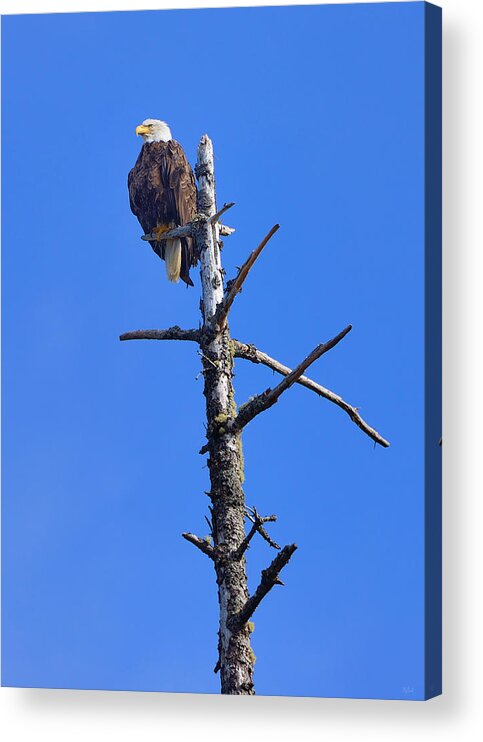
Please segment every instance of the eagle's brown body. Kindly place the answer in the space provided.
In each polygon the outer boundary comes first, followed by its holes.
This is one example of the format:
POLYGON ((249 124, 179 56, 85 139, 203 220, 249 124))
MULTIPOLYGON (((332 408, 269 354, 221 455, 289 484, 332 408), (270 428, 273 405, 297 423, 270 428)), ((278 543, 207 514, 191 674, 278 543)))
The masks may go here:
MULTIPOLYGON (((171 139, 167 141, 144 142, 135 165, 128 175, 128 185, 131 209, 140 222, 142 228, 146 234, 160 227, 172 228, 185 225, 192 220, 196 212, 196 188, 193 172, 181 146, 177 141, 171 139)), ((192 238, 181 238, 182 251, 180 276, 185 283, 193 285, 189 272, 190 267, 197 262, 192 238)), ((151 241, 151 247, 163 260, 166 242, 151 241)))

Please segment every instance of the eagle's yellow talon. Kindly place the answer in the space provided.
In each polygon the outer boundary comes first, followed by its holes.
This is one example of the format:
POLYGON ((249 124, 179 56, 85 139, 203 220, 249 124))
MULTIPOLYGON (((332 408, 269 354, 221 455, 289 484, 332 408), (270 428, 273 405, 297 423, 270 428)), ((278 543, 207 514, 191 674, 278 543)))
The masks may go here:
POLYGON ((159 225, 153 230, 153 234, 155 234, 158 241, 160 240, 163 234, 169 231, 169 225, 159 225))

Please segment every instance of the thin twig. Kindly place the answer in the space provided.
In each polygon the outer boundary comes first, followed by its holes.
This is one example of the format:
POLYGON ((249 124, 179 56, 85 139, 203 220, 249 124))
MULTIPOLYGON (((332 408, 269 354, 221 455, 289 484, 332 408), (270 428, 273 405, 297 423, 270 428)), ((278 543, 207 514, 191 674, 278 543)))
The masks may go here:
POLYGON ((247 518, 254 524, 232 557, 236 560, 240 560, 247 549, 254 535, 258 532, 273 548, 280 549, 281 547, 273 541, 263 527, 263 524, 267 522, 275 522, 278 518, 274 515, 261 517, 255 508, 246 508, 252 511, 253 515, 247 512, 247 518))
POLYGON ((337 345, 351 330, 352 326, 348 325, 344 330, 328 342, 319 345, 292 371, 273 389, 269 388, 255 398, 241 406, 237 415, 229 427, 230 432, 237 433, 241 431, 255 416, 268 409, 276 403, 281 395, 295 383, 309 366, 325 353, 337 345))
MULTIPOLYGON (((271 547, 278 550, 281 548, 279 544, 273 540, 265 529, 262 524, 265 522, 276 522, 276 516, 267 516, 262 519, 260 524, 257 528, 257 530, 260 535, 271 547)), ((254 517, 247 513, 247 517, 253 524, 255 521, 254 517)))
POLYGON ((120 337, 120 341, 131 340, 145 339, 152 340, 179 340, 199 342, 200 340, 200 331, 195 329, 190 329, 186 330, 182 329, 178 326, 174 326, 164 330, 148 329, 150 330, 139 330, 123 333, 120 337))
POLYGON ((214 560, 215 556, 215 549, 211 545, 206 539, 202 539, 194 534, 190 533, 182 533, 182 537, 186 540, 193 544, 211 559, 214 560))
MULTIPOLYGON (((373 428, 367 424, 361 416, 356 408, 347 402, 337 394, 307 377, 303 375, 296 382, 336 405, 346 412, 352 421, 367 435, 376 443, 386 448, 391 444, 385 439, 373 428)), ((265 353, 259 350, 253 345, 234 340, 235 346, 235 357, 245 359, 257 364, 261 364, 287 377, 291 373, 291 369, 265 353)))
POLYGON ((279 578, 279 574, 297 548, 297 544, 291 544, 284 547, 277 555, 269 566, 269 567, 262 571, 260 583, 255 592, 246 602, 240 611, 232 616, 227 623, 228 628, 233 632, 242 628, 251 617, 258 606, 275 584, 283 584, 279 578))
POLYGON ((212 538, 213 534, 213 525, 210 519, 205 515, 205 520, 207 523, 210 530, 209 533, 212 538))
POLYGON ((214 369, 218 368, 217 364, 205 354, 200 350, 197 351, 197 352, 200 357, 210 363, 212 367, 216 368, 214 369))
POLYGON ((240 291, 245 280, 250 270, 263 249, 274 234, 279 229, 280 225, 276 223, 255 250, 251 254, 240 269, 236 278, 232 281, 230 289, 216 313, 213 319, 213 326, 221 330, 224 328, 230 308, 236 296, 240 291))
POLYGON ((210 223, 213 224, 219 221, 219 220, 223 214, 235 205, 235 202, 229 202, 224 204, 224 206, 209 219, 210 223))
POLYGON ((243 555, 247 549, 253 537, 258 529, 258 524, 255 522, 249 532, 233 555, 234 560, 239 560, 243 555))

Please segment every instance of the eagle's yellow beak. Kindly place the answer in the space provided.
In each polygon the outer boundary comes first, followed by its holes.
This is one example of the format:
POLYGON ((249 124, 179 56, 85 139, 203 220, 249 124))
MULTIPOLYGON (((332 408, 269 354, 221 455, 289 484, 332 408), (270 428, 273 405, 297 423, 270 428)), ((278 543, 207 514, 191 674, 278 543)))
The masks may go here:
POLYGON ((150 131, 149 127, 148 127, 144 125, 140 125, 136 127, 136 135, 148 134, 150 131))

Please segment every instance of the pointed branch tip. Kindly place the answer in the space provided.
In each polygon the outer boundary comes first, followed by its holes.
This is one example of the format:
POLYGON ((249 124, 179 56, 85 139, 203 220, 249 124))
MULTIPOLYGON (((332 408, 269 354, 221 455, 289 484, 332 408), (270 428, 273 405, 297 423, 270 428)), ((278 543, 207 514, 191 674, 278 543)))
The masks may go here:
POLYGON ((223 207, 212 216, 209 220, 211 224, 214 224, 219 221, 219 220, 224 213, 230 209, 235 205, 235 202, 226 202, 223 207))

